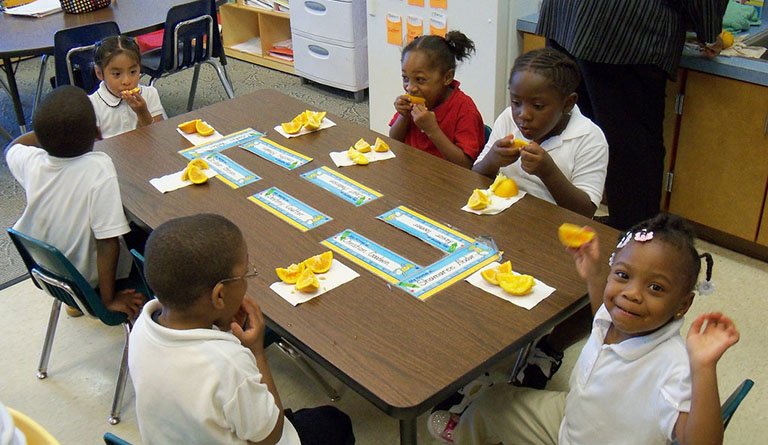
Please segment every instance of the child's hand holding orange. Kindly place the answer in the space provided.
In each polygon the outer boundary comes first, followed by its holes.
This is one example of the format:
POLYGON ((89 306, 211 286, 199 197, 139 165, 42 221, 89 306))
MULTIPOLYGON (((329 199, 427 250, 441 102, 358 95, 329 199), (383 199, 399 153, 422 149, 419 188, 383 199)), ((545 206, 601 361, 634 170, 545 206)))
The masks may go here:
POLYGON ((517 161, 520 157, 522 144, 516 142, 514 135, 510 134, 494 142, 489 153, 492 156, 496 158, 495 164, 499 167, 504 167, 517 161))
POLYGON ((122 98, 136 114, 140 125, 142 126, 152 124, 153 119, 148 109, 147 104, 140 92, 140 86, 139 91, 131 90, 121 92, 122 98))
POLYGON ((542 148, 537 142, 532 142, 520 150, 521 168, 527 173, 542 178, 554 170, 552 169, 559 170, 557 166, 547 151, 542 148))
POLYGON ((428 135, 432 134, 436 131, 441 131, 434 112, 430 111, 422 104, 414 104, 411 110, 411 114, 413 121, 419 129, 428 135))
POLYGON ((412 104, 409 99, 411 98, 408 94, 404 94, 397 97, 394 105, 396 110, 400 115, 404 117, 409 118, 411 114, 412 104))

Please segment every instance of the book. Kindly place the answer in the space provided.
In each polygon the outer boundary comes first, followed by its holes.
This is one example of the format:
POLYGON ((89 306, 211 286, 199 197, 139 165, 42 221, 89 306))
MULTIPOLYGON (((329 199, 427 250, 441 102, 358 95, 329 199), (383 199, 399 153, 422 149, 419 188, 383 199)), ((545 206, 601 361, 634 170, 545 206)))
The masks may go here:
POLYGON ((61 12, 62 10, 59 0, 36 0, 36 1, 12 8, 7 9, 4 11, 6 14, 35 17, 44 17, 56 13, 61 12))

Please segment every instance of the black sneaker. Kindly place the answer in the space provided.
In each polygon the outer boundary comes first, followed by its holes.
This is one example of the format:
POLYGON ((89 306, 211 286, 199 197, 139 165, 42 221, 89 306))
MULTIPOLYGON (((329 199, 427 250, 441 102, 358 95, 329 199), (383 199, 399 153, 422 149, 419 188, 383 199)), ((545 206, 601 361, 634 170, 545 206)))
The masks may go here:
POLYGON ((541 338, 531 350, 526 358, 526 362, 518 373, 513 377, 512 384, 516 386, 538 389, 544 389, 548 382, 562 365, 563 353, 550 349, 545 341, 546 336, 541 338))

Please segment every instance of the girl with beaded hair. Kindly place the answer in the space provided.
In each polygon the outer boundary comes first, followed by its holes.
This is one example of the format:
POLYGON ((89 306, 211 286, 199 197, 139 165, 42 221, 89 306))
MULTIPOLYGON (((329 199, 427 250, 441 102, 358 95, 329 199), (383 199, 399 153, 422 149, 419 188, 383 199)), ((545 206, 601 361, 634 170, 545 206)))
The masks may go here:
POLYGON ((465 167, 470 168, 481 149, 485 141, 484 126, 480 113, 472 99, 459 88, 460 82, 454 78, 458 61, 465 61, 475 50, 474 43, 463 33, 454 30, 447 33, 445 37, 434 35, 417 37, 403 49, 401 58, 402 80, 405 94, 398 96, 394 103, 396 112, 391 121, 389 136, 418 149, 465 167))
POLYGON ((574 258, 577 272, 586 282, 594 318, 590 335, 571 374, 568 392, 545 391, 508 385, 496 385, 485 392, 459 417, 445 411, 433 413, 428 424, 433 434, 447 442, 466 444, 508 443, 567 444, 576 443, 668 444, 676 441, 681 444, 722 444, 723 434, 716 371, 716 365, 726 350, 739 341, 739 333, 731 319, 719 312, 702 314, 693 321, 685 340, 680 333, 684 317, 693 301, 702 258, 707 260, 706 281, 711 279, 712 262, 709 254, 699 255, 695 248, 693 233, 680 217, 661 214, 634 227, 622 237, 609 261, 610 267, 607 281, 603 272, 597 236, 578 248, 568 249, 574 258))
POLYGON ((511 70, 509 81, 510 105, 496 120, 487 143, 474 164, 473 170, 492 178, 501 173, 515 180, 520 190, 591 218, 600 204, 608 165, 608 145, 601 129, 581 113, 576 103, 578 97, 576 91, 581 79, 577 65, 563 53, 548 48, 528 52, 517 58, 511 70))

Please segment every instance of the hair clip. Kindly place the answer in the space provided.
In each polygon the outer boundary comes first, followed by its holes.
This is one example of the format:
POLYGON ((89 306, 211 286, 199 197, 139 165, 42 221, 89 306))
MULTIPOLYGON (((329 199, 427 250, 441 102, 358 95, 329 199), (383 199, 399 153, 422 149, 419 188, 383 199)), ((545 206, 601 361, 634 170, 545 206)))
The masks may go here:
POLYGON ((704 280, 706 281, 699 282, 696 287, 696 289, 700 295, 709 295, 715 292, 715 287, 714 283, 710 280, 704 280))
POLYGON ((609 267, 612 267, 614 262, 615 256, 615 252, 612 252, 608 260, 608 263, 609 267))
POLYGON ((651 231, 647 231, 647 229, 642 229, 634 234, 634 240, 640 242, 645 242, 649 241, 653 239, 654 233, 651 231))
POLYGON ((632 237, 632 232, 628 231, 618 243, 616 246, 617 249, 620 249, 624 247, 628 244, 632 237))

